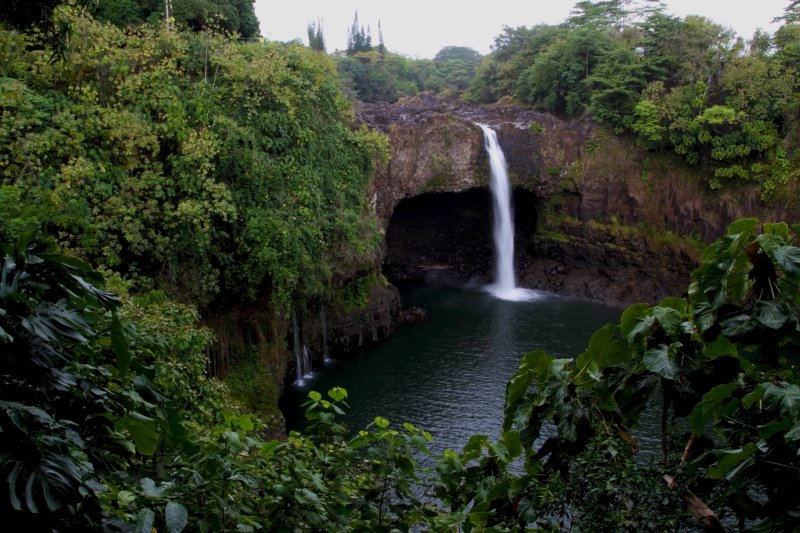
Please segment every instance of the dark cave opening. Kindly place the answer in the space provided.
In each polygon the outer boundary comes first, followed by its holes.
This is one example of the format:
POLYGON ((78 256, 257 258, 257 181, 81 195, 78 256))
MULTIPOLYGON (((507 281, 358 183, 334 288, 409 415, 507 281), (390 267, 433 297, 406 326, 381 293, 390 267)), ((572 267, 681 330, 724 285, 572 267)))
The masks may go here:
MULTIPOLYGON (((396 207, 389 222, 385 238, 386 250, 383 268, 384 273, 390 281, 421 280, 433 275, 445 275, 459 280, 488 279, 492 276, 494 258, 492 200, 488 188, 476 188, 458 193, 428 193, 402 200, 396 207)), ((535 193, 522 189, 515 189, 513 193, 515 237, 515 268, 518 272, 530 264, 533 238, 536 228, 537 214, 535 193)))

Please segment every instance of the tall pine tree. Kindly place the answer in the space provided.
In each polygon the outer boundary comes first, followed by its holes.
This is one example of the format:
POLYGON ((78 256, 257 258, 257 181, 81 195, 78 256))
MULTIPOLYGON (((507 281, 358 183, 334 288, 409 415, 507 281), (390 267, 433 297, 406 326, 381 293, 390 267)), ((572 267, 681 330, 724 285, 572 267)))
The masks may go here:
POLYGON ((773 22, 783 21, 787 23, 796 23, 800 22, 800 0, 794 0, 790 1, 788 6, 784 8, 784 15, 780 17, 776 17, 773 22))
POLYGON ((366 32, 363 26, 359 26, 358 15, 356 10, 353 23, 348 33, 347 44, 347 49, 346 51, 348 55, 353 55, 359 52, 366 52, 371 50, 371 36, 367 30, 366 32))
POLYGON ((385 54, 386 53, 386 49, 383 36, 380 20, 378 22, 378 37, 379 41, 378 50, 381 54, 385 54))
POLYGON ((323 33, 321 20, 319 20, 314 23, 309 23, 307 27, 309 48, 319 52, 326 52, 326 47, 323 33))

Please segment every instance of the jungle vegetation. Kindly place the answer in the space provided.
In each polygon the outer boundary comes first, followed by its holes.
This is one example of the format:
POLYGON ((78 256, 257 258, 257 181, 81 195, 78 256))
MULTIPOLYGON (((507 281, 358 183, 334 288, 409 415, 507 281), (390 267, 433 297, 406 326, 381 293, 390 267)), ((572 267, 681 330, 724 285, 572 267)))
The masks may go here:
POLYGON ((797 371, 800 324, 800 249, 796 245, 800 226, 741 219, 730 226, 726 236, 709 246, 684 298, 667 298, 654 307, 639 303, 626 309, 618 324, 607 324, 593 335, 584 353, 560 360, 541 352, 527 353, 507 385, 503 431, 497 441, 475 434, 461 451, 445 450, 432 468, 419 466, 432 435, 407 423, 397 427, 380 417, 352 437, 337 419, 346 407, 347 391, 310 392, 306 403, 308 427, 282 441, 262 439, 260 419, 237 407, 220 384, 205 375, 205 348, 212 338, 191 307, 172 302, 161 292, 130 296, 122 279, 109 280, 117 294, 105 289, 103 277, 77 258, 51 252, 26 236, 4 246, 0 286, 0 433, 0 469, 3 479, 0 507, 6 520, 36 531, 411 531, 517 531, 530 530, 629 531, 702 530, 793 531, 800 525, 800 505, 794 496, 800 485, 800 392, 797 371), (635 430, 645 410, 661 412, 660 460, 639 458, 635 430))
MULTIPOLYGON (((462 450, 449 450, 420 466, 432 436, 422 429, 379 418, 352 434, 337 418, 346 408, 347 392, 341 389, 307 395, 308 428, 279 441, 265 438, 266 424, 236 401, 225 384, 207 375, 207 352, 214 335, 200 324, 198 310, 266 294, 279 315, 330 295, 345 274, 372 262, 379 240, 365 200, 373 165, 389 152, 385 137, 354 126, 333 58, 297 44, 239 42, 236 28, 186 21, 171 30, 143 10, 136 13, 143 23, 84 11, 86 2, 43 3, 36 22, 7 19, 0 31, 0 510, 5 523, 36 531, 378 531, 663 530, 687 528, 789 531, 800 528, 798 443, 800 439, 800 391, 797 370, 800 324, 800 226, 745 219, 734 222, 723 237, 708 247, 684 297, 628 308, 618 323, 598 329, 585 351, 568 360, 537 352, 527 353, 507 386, 503 433, 498 440, 476 434, 462 450), (634 430, 644 410, 660 412, 662 445, 656 461, 640 458, 634 430)), ((470 50, 446 49, 439 60, 483 64, 470 50)), ((208 5, 246 7, 247 3, 208 1, 208 5)), ((360 54, 383 54, 373 49, 347 57, 363 66, 360 54)))
POLYGON ((578 1, 568 19, 557 25, 507 27, 495 38, 491 53, 484 57, 452 47, 442 50, 434 60, 414 60, 391 54, 383 54, 374 49, 337 58, 339 71, 347 87, 362 101, 391 101, 430 92, 480 103, 517 103, 568 118, 590 118, 617 133, 633 137, 645 149, 678 154, 686 164, 706 168, 710 189, 756 183, 766 201, 787 202, 786 184, 797 179, 798 167, 795 156, 800 120, 800 14, 800 6, 791 1, 782 16, 783 24, 773 35, 760 31, 751 36, 740 36, 713 21, 697 16, 678 17, 668 13, 663 5, 643 0, 578 1))
POLYGON ((375 254, 377 238, 366 204, 366 190, 373 162, 386 152, 386 139, 363 130, 353 130, 350 106, 340 91, 332 60, 301 46, 276 44, 247 45, 218 32, 167 32, 160 23, 125 28, 97 21, 69 8, 56 13, 72 29, 62 60, 54 61, 45 36, 5 28, 0 35, 0 197, 1 237, 12 240, 35 229, 57 246, 101 268, 112 269, 133 282, 136 290, 160 288, 200 306, 214 299, 250 297, 266 289, 283 310, 325 294, 339 269, 375 254))

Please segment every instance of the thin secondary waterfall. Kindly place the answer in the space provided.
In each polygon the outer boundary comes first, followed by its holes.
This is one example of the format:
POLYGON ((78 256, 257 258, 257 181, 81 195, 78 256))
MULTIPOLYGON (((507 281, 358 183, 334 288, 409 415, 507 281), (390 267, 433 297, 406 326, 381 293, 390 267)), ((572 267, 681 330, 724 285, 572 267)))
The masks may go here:
POLYGON ((304 371, 303 376, 304 378, 308 376, 312 373, 312 369, 310 352, 304 343, 302 347, 303 358, 302 363, 303 361, 303 369, 304 371))
POLYGON ((296 361, 296 379, 295 383, 302 385, 304 378, 311 374, 312 370, 310 355, 307 348, 302 340, 302 333, 296 311, 292 315, 293 345, 296 361))
POLYGON ((328 344, 327 323, 326 309, 324 305, 320 305, 320 318, 322 329, 322 347, 323 361, 330 361, 330 356, 328 344))
POLYGON ((487 125, 479 124, 484 134, 486 151, 489 157, 491 174, 490 187, 493 199, 494 224, 493 233, 495 245, 496 265, 496 280, 488 289, 495 297, 505 300, 522 301, 535 299, 538 295, 535 291, 517 287, 514 272, 514 227, 511 210, 511 190, 509 182, 506 161, 498 141, 496 132, 487 125))

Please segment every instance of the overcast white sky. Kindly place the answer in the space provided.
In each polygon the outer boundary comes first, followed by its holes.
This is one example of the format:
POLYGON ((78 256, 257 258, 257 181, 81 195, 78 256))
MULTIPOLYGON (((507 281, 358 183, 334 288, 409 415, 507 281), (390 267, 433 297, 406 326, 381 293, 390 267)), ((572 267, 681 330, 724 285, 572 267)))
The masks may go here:
MULTIPOLYGON (((255 0, 255 10, 260 22, 262 35, 270 40, 286 41, 298 38, 307 43, 307 23, 321 19, 328 52, 346 48, 347 32, 353 21, 354 12, 358 11, 360 25, 371 27, 374 45, 378 42, 377 25, 380 20, 386 46, 390 50, 412 57, 431 58, 442 48, 449 45, 468 46, 484 54, 488 53, 495 37, 501 32, 503 26, 532 26, 539 23, 558 24, 566 19, 577 0, 492 0, 486 1, 464 0, 339 0, 255 0)), ((749 39, 757 27, 772 32, 779 26, 771 23, 772 19, 781 15, 789 0, 666 0, 667 11, 680 16, 691 14, 702 15, 724 26, 732 28, 742 37, 749 39)))

